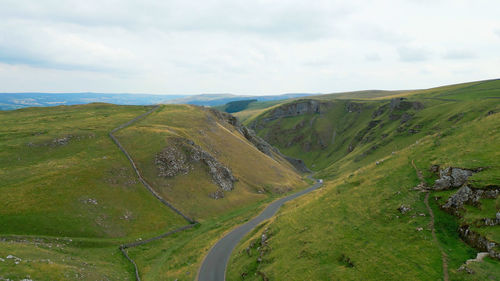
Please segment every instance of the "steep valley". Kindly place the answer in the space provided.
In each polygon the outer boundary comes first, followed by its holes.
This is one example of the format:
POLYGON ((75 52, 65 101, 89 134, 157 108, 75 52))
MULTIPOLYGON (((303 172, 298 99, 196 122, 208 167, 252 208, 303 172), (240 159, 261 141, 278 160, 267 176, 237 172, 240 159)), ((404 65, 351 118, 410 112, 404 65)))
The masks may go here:
POLYGON ((203 260, 214 244, 231 231, 255 217, 271 202, 312 186, 314 176, 322 186, 283 205, 276 215, 261 223, 240 242, 233 252, 227 268, 226 280, 500 280, 500 262, 500 80, 488 80, 421 90, 399 91, 365 91, 301 97, 283 101, 235 103, 238 111, 232 115, 213 108, 188 105, 122 106, 101 103, 43 108, 29 108, 0 112, 0 228, 0 280, 195 280, 203 260))
POLYGON ((395 96, 351 99, 347 96, 327 95, 287 102, 247 119, 247 125, 256 130, 257 134, 286 154, 303 159, 316 173, 316 177, 325 179, 325 187, 311 195, 288 204, 279 214, 242 241, 234 253, 229 266, 229 280, 442 280, 497 280, 500 275, 498 218, 500 214, 499 188, 500 184, 500 133, 500 101, 500 80, 492 80, 423 90, 402 92, 395 96), (451 171, 470 171, 456 184, 452 184, 454 175, 451 171), (477 252, 486 252, 487 257, 481 262, 465 262, 475 258, 477 252), (433 213, 426 206, 426 200, 433 213))

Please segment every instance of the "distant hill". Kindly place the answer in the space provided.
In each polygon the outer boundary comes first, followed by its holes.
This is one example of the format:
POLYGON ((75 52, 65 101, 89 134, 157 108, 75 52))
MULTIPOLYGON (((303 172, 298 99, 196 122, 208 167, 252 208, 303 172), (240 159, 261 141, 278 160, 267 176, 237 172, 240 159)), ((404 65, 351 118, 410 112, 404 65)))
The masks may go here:
POLYGON ((299 97, 309 96, 313 94, 299 93, 279 95, 255 96, 248 96, 229 94, 211 94, 189 95, 163 95, 141 94, 131 94, 121 93, 113 94, 84 92, 86 93, 47 93, 29 92, 27 93, 0 93, 0 110, 11 110, 29 107, 40 107, 64 105, 86 104, 96 102, 107 103, 121 105, 149 105, 162 103, 165 104, 189 104, 203 106, 212 106, 223 105, 229 102, 235 101, 246 100, 250 98, 259 101, 269 101, 284 100, 299 97))
POLYGON ((147 105, 156 104, 171 99, 177 99, 186 96, 182 95, 162 95, 140 94, 116 94, 94 93, 44 93, 30 92, 28 93, 0 93, 0 110, 10 110, 28 107, 39 107, 63 105, 68 105, 85 104, 95 102, 100 102, 124 105, 147 105))
POLYGON ((258 101, 266 101, 285 100, 293 98, 308 96, 313 95, 317 95, 317 93, 313 94, 307 93, 288 93, 290 94, 277 95, 255 96, 244 95, 224 94, 205 94, 188 96, 180 98, 168 100, 163 103, 170 104, 188 104, 204 106, 215 106, 222 105, 226 104, 230 102, 243 100, 254 99, 258 101))

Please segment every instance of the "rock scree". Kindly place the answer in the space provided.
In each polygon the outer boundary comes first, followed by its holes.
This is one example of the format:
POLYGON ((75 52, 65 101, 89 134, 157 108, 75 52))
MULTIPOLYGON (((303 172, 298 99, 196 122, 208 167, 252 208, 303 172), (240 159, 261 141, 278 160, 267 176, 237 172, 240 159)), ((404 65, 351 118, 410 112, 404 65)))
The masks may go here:
POLYGON ((223 191, 230 191, 234 189, 234 183, 236 179, 233 175, 230 169, 221 163, 209 153, 203 150, 201 147, 190 140, 182 138, 174 138, 171 145, 155 155, 155 163, 158 169, 158 176, 163 177, 173 177, 180 174, 187 174, 194 169, 194 163, 201 162, 208 168, 208 173, 211 175, 213 182, 221 189, 209 197, 216 199, 223 198, 223 191))

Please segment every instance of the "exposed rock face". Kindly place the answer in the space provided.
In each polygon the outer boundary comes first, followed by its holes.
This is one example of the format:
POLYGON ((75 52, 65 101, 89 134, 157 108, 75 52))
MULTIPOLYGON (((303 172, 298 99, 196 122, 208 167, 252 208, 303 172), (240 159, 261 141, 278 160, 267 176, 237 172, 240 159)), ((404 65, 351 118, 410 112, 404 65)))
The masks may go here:
MULTIPOLYGON (((282 105, 270 111, 267 117, 259 121, 265 123, 281 118, 286 117, 296 116, 305 114, 318 113, 322 113, 322 105, 327 105, 327 103, 322 102, 315 100, 299 100, 299 101, 282 105)), ((260 125, 256 123, 253 123, 249 126, 253 129, 257 128, 260 125)))
MULTIPOLYGON (((186 174, 193 169, 193 163, 197 162, 201 162, 206 165, 214 183, 223 191, 231 191, 234 187, 234 183, 236 180, 229 169, 218 161, 211 155, 193 142, 189 140, 179 138, 175 140, 173 145, 167 147, 156 155, 155 162, 159 171, 159 176, 168 177, 172 177, 181 174, 186 174)), ((220 194, 215 197, 222 198, 220 194)))
POLYGON ((256 135, 254 131, 244 126, 240 126, 240 130, 244 137, 254 145, 259 150, 267 155, 272 157, 272 151, 277 152, 279 151, 261 138, 256 135))
POLYGON ((478 222, 475 225, 479 227, 484 226, 493 226, 500 225, 500 212, 497 212, 495 218, 484 218, 482 219, 478 222))
POLYGON ((320 113, 320 102, 313 100, 304 100, 292 103, 281 106, 273 110, 270 114, 270 118, 277 119, 277 118, 293 116, 301 115, 311 113, 320 113))
POLYGON ((165 177, 171 177, 175 176, 179 174, 187 174, 192 167, 188 161, 185 152, 180 149, 176 146, 168 146, 161 152, 156 154, 155 160, 155 164, 157 165, 159 172, 158 176, 165 177))
MULTIPOLYGON (((301 172, 310 172, 310 171, 302 160, 289 157, 284 155, 276 148, 272 146, 264 140, 255 134, 253 130, 241 124, 238 119, 230 114, 213 109, 209 109, 219 120, 224 121, 232 125, 249 141, 260 151, 269 156, 274 158, 273 152, 281 156, 282 157, 295 167, 295 169, 301 172)), ((298 106, 298 111, 303 111, 305 106, 298 106)), ((317 108, 313 106, 314 110, 319 110, 319 102, 317 108)), ((311 102, 317 103, 315 100, 311 102)))
POLYGON ((497 248, 497 244, 494 242, 489 240, 485 237, 478 233, 472 230, 469 225, 464 225, 459 228, 459 234, 462 239, 467 243, 477 249, 481 251, 485 251, 489 253, 490 257, 500 259, 500 253, 497 248))
POLYGON ((350 113, 357 112, 355 113, 360 113, 362 111, 363 105, 359 103, 349 102, 346 105, 346 111, 350 113))
POLYGON ((409 109, 420 110, 424 108, 424 106, 422 103, 418 102, 410 102, 405 99, 407 98, 393 98, 392 100, 391 98, 390 106, 391 110, 407 110, 409 109))
POLYGON ((459 189, 455 194, 450 197, 446 203, 442 206, 445 210, 449 210, 457 215, 459 215, 458 211, 462 208, 465 203, 473 205, 477 204, 477 203, 481 197, 482 189, 477 191, 472 189, 465 185, 459 189))
POLYGON ((471 170, 462 169, 460 168, 449 167, 444 169, 439 172, 440 178, 435 181, 434 188, 436 190, 443 190, 462 186, 473 173, 471 170))
MULTIPOLYGON (((441 190, 460 187, 455 194, 449 197, 447 201, 441 208, 454 215, 460 217, 464 204, 475 205, 480 205, 480 199, 485 198, 495 199, 500 192, 500 187, 496 186, 485 186, 483 189, 471 187, 467 185, 467 180, 473 173, 482 171, 482 168, 472 170, 450 167, 440 170, 438 165, 432 165, 430 171, 434 173, 439 173, 440 178, 435 181, 434 190, 441 190)), ((472 229, 468 222, 462 225, 459 229, 459 235, 466 243, 481 251, 487 251, 490 257, 500 259, 500 252, 497 243, 480 234, 472 229)), ((494 226, 500 224, 500 212, 496 212, 495 218, 483 218, 472 223, 473 227, 494 226)))
POLYGON ((301 159, 297 159, 283 155, 283 157, 299 171, 304 173, 308 173, 312 171, 308 169, 305 164, 301 159))

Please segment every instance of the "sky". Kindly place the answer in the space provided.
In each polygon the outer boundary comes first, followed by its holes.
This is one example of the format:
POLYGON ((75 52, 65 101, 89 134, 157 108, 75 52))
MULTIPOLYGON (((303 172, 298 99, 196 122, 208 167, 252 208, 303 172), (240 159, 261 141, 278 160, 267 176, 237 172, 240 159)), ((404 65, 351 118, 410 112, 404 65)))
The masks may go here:
POLYGON ((199 1, 143 0, 139 1, 121 0, 58 1, 54 0, 0 0, 0 92, 88 92, 175 94, 228 93, 258 95, 288 93, 326 93, 370 89, 416 89, 477 80, 500 78, 500 0, 385 0, 313 1, 207 0, 199 1))

